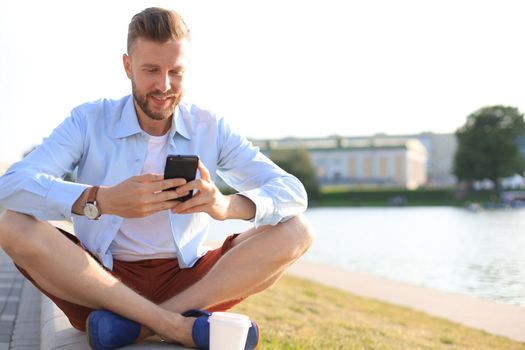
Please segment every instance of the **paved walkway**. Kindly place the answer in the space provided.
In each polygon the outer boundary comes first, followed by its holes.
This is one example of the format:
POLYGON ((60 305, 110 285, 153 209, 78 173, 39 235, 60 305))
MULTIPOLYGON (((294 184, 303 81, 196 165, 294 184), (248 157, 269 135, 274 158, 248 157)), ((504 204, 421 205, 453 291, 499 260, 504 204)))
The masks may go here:
POLYGON ((40 333, 41 328, 40 313, 40 292, 20 274, 6 254, 0 250, 0 303, 1 307, 0 316, 0 350, 7 350, 9 349, 18 350, 40 349, 40 333))

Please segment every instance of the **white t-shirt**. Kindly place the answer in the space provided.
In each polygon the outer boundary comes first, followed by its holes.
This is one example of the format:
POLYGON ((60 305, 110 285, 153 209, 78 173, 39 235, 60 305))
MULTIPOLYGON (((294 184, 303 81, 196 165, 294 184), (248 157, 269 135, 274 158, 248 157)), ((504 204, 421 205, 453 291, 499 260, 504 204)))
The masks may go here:
MULTIPOLYGON (((166 258, 176 258, 175 245, 171 229, 168 210, 164 210, 143 218, 125 218, 115 238, 109 247, 114 259, 125 261, 134 261, 147 259, 166 258)), ((143 165, 142 174, 149 173, 163 174, 167 153, 169 132, 162 136, 153 136, 149 135, 146 157, 143 165)))

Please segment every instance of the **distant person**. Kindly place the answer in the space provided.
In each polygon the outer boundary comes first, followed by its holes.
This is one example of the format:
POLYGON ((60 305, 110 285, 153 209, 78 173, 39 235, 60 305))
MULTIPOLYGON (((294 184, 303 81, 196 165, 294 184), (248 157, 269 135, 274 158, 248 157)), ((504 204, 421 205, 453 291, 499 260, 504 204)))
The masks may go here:
MULTIPOLYGON (((8 210, 0 218, 0 246, 14 261, 22 273, 61 308, 75 328, 86 332, 93 349, 113 349, 137 342, 156 334, 166 341, 204 349, 208 348, 209 328, 207 320, 210 311, 228 310, 248 296, 266 289, 278 280, 288 266, 301 256, 312 243, 312 231, 303 216, 307 203, 304 187, 296 178, 279 168, 243 137, 236 133, 222 117, 183 101, 186 72, 190 58, 190 32, 177 12, 157 8, 149 8, 134 16, 129 25, 127 51, 123 56, 124 67, 132 87, 132 95, 116 100, 105 99, 79 106, 33 152, 10 168, 0 179, 0 205, 8 210), (230 235, 217 250, 205 246, 210 217, 218 220, 239 219, 252 221, 255 227, 243 233, 230 235), (167 154, 187 154, 200 156, 197 179, 189 182, 182 179, 164 179, 163 175, 167 154), (73 220, 76 237, 49 224, 46 220, 73 220), (231 195, 223 195, 214 184, 218 175, 239 192, 231 195), (75 168, 78 183, 67 182, 61 178, 75 168), (175 200, 193 191, 195 195, 184 203, 175 200)), ((252 321, 246 348, 255 348, 259 340, 259 327, 252 321)))

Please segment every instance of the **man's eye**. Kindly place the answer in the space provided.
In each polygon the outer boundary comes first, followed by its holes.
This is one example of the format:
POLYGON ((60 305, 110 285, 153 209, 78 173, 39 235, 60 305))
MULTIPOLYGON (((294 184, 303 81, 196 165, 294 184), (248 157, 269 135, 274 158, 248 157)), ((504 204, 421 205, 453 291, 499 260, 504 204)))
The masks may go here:
POLYGON ((150 69, 146 69, 144 70, 148 73, 154 73, 158 71, 156 68, 148 68, 150 69))

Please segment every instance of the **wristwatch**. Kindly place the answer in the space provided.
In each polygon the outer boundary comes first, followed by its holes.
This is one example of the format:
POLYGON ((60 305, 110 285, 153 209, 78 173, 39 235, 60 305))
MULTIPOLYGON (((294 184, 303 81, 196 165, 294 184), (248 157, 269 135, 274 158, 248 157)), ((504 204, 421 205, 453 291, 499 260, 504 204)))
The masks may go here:
POLYGON ((101 213, 96 200, 97 193, 99 189, 99 186, 95 186, 90 188, 88 193, 88 197, 83 209, 84 214, 88 219, 93 220, 97 220, 101 217, 101 213))

